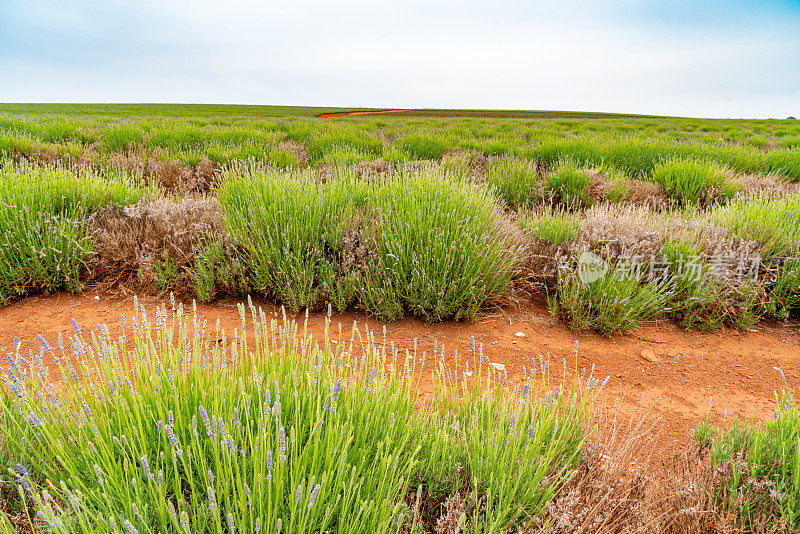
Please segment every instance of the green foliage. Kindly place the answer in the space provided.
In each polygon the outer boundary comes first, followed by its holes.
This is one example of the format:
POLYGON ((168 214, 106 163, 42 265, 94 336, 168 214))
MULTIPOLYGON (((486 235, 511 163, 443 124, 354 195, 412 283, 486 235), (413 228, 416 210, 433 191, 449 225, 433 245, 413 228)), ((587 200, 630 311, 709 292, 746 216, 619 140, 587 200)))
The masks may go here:
POLYGON ((286 148, 274 147, 268 152, 267 159, 269 163, 278 167, 285 168, 291 167, 298 168, 302 165, 296 154, 286 148))
POLYGON ((178 267, 175 261, 172 257, 165 253, 162 258, 154 263, 151 268, 151 275, 159 290, 164 291, 168 289, 174 281, 178 271, 178 267))
POLYGON ((434 136, 415 133, 403 137, 399 142, 399 147, 402 151, 411 155, 416 159, 439 160, 445 153, 449 149, 453 146, 447 140, 434 136))
POLYGON ((245 252, 243 260, 251 285, 256 291, 275 296, 295 311, 304 308, 315 308, 321 305, 323 275, 342 263, 345 251, 343 236, 352 224, 358 209, 366 200, 367 190, 365 185, 344 179, 335 179, 323 184, 317 183, 311 173, 292 174, 260 168, 251 172, 233 171, 226 179, 220 191, 220 201, 224 211, 226 226, 231 235, 241 244, 245 252))
POLYGON ((489 184, 495 188, 499 197, 503 199, 508 207, 513 210, 519 210, 532 207, 535 203, 543 199, 543 185, 537 174, 536 167, 530 161, 517 158, 504 157, 491 161, 488 167, 486 179, 489 184))
MULTIPOLYGON (((564 391, 549 391, 547 375, 527 379, 527 392, 509 397, 508 393, 496 388, 485 390, 464 387, 456 396, 453 391, 443 387, 438 396, 438 410, 434 411, 426 426, 418 466, 412 479, 412 488, 421 484, 434 506, 444 502, 448 496, 460 493, 465 494, 467 504, 462 520, 462 530, 469 532, 507 532, 510 526, 524 524, 540 514, 560 484, 551 479, 553 472, 557 482, 568 470, 578 466, 583 436, 581 428, 587 405, 572 394, 558 395, 564 391), (538 385, 547 391, 543 403, 531 410, 530 390, 538 385), (579 402, 567 406, 566 399, 579 402), (453 403, 454 398, 464 398, 460 403, 453 403)), ((596 387, 594 376, 589 378, 590 387, 596 387)))
POLYGON ((702 421, 695 430, 694 435, 695 440, 700 447, 703 448, 710 447, 713 443, 714 438, 716 434, 716 430, 711 423, 708 417, 702 421))
MULTIPOLYGON (((386 279, 408 311, 430 322, 446 319, 474 319, 482 305, 490 304, 505 292, 511 280, 511 270, 515 260, 509 243, 499 231, 499 212, 493 197, 482 188, 477 188, 465 180, 434 173, 401 175, 386 183, 370 200, 372 223, 367 226, 366 239, 375 249, 373 266, 380 277, 386 279)), ((392 318, 392 311, 364 303, 367 310, 380 318, 392 318)), ((366 291, 372 290, 371 278, 367 278, 366 291)), ((381 283, 375 290, 385 287, 381 283)))
POLYGON ((727 183, 731 172, 719 164, 709 161, 700 161, 684 159, 671 159, 659 163, 654 169, 650 179, 655 182, 662 184, 667 192, 678 205, 708 205, 733 196, 735 190, 727 183))
POLYGON ((800 307, 800 259, 795 258, 784 261, 779 267, 776 280, 769 293, 766 308, 767 313, 775 317, 782 318, 788 318, 791 312, 800 307))
POLYGON ((505 239, 498 233, 499 213, 494 200, 486 191, 460 179, 430 173, 397 175, 376 183, 359 182, 346 175, 330 177, 324 184, 315 181, 310 174, 296 175, 260 169, 250 173, 230 174, 219 192, 228 230, 247 252, 244 259, 253 289, 274 295, 294 310, 318 307, 328 298, 339 310, 353 302, 357 293, 362 307, 383 320, 399 320, 406 310, 431 322, 448 318, 474 318, 481 306, 499 297, 509 285, 514 258, 505 239), (351 240, 363 232, 363 244, 351 240))
POLYGON ((521 229, 528 232, 537 239, 552 245, 559 246, 575 241, 580 233, 581 224, 580 219, 576 217, 574 213, 562 210, 552 210, 541 213, 532 213, 521 215, 517 223, 521 229))
POLYGON ((605 200, 616 203, 621 203, 627 199, 631 191, 630 179, 622 172, 612 168, 604 169, 604 178, 610 182, 611 186, 605 193, 605 200))
POLYGON ((718 224, 730 230, 733 235, 754 244, 766 260, 791 257, 800 241, 800 194, 782 197, 766 192, 743 195, 736 198, 727 205, 716 208, 712 213, 712 219, 718 224))
POLYGON ((591 179, 589 173, 572 160, 561 160, 552 168, 547 171, 545 178, 546 189, 556 197, 564 205, 578 208, 587 206, 591 204, 591 199, 588 194, 587 191, 591 179))
POLYGON ((112 152, 122 152, 132 147, 141 143, 144 137, 144 132, 138 125, 130 123, 120 123, 120 124, 109 126, 103 129, 102 134, 103 143, 106 149, 112 152))
POLYGON ((372 135, 358 128, 350 127, 338 123, 336 128, 310 135, 303 141, 313 161, 322 161, 332 153, 338 152, 342 155, 349 154, 351 158, 355 155, 365 160, 381 156, 383 146, 380 140, 372 135))
POLYGON ((621 267, 611 267, 607 273, 591 283, 583 283, 575 273, 564 273, 559 277, 557 293, 548 297, 548 307, 553 314, 564 320, 573 331, 580 332, 592 329, 606 336, 628 330, 661 312, 669 298, 667 284, 657 281, 642 284, 638 274, 629 272, 621 267))
POLYGON ((711 266, 698 248, 697 235, 683 234, 669 238, 661 250, 667 272, 664 274, 670 285, 670 295, 669 304, 665 311, 685 329, 696 328, 702 331, 714 331, 725 325, 745 330, 755 325, 760 318, 759 304, 760 286, 753 280, 749 278, 743 281, 724 277, 725 273, 713 274, 711 266))
POLYGON ((242 293, 248 289, 243 278, 242 269, 235 257, 226 251, 223 244, 211 238, 206 238, 195 259, 193 266, 189 267, 193 288, 200 302, 210 302, 222 291, 232 294, 242 293))

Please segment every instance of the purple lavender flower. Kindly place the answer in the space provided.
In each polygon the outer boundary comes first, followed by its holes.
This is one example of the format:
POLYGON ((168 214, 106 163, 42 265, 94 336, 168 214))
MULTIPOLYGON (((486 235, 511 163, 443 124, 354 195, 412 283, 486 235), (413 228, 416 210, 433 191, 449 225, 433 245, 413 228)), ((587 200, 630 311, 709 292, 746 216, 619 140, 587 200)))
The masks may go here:
POLYGON ((21 463, 17 463, 14 470, 8 469, 9 473, 14 476, 19 486, 28 493, 32 493, 32 488, 28 480, 29 474, 26 468, 21 463))
POLYGON ((148 460, 145 456, 140 456, 139 460, 142 468, 148 479, 152 480, 154 479, 154 475, 151 471, 148 460))
POLYGON ((210 509, 211 509, 212 513, 216 511, 217 507, 217 505, 215 499, 215 492, 213 487, 208 485, 207 490, 207 491, 210 509))
POLYGON ((334 386, 333 390, 331 394, 331 399, 332 401, 330 409, 331 412, 335 412, 336 408, 336 403, 340 395, 341 387, 341 380, 339 379, 334 386))
POLYGON ((183 529, 187 534, 190 532, 189 529, 189 519, 188 514, 184 511, 183 510, 180 514, 179 519, 180 517, 180 523, 183 529))
POLYGON ((165 426, 165 431, 168 438, 175 451, 178 456, 182 456, 182 450, 179 443, 178 439, 173 430, 173 426, 174 425, 170 424, 165 426))
POLYGON ((312 508, 316 500, 318 494, 321 488, 321 484, 317 484, 313 489, 310 495, 309 500, 308 509, 312 508))
POLYGON ((286 453, 286 436, 284 427, 280 425, 278 432, 279 451, 282 453, 286 453))
POLYGON ((38 334, 37 337, 38 340, 45 350, 52 352, 52 349, 50 345, 41 334, 38 334))
POLYGON ((375 367, 372 367, 370 375, 367 384, 367 390, 369 393, 372 389, 372 385, 374 381, 376 373, 376 371, 375 367))
POLYGON ((200 415, 205 427, 207 431, 207 436, 212 437, 216 434, 213 427, 207 412, 201 404, 198 408, 198 411, 200 415))
POLYGON ((6 355, 8 360, 11 367, 17 374, 21 374, 21 370, 17 360, 11 353, 7 353, 6 355))

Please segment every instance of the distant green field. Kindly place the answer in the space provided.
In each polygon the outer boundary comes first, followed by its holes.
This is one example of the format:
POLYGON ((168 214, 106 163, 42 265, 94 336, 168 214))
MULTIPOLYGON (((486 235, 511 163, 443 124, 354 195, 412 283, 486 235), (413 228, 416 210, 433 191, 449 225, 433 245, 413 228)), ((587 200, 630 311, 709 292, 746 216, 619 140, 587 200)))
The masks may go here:
POLYGON ((244 116, 259 117, 314 116, 325 113, 348 111, 364 111, 368 108, 307 107, 299 106, 226 105, 206 104, 160 104, 156 103, 144 104, 52 104, 0 103, 0 113, 76 115, 98 116, 99 115, 125 117, 148 116, 189 117, 198 116, 244 116))
POLYGON ((78 290, 86 280, 124 280, 157 291, 181 290, 205 301, 223 294, 261 293, 293 308, 360 309, 387 321, 414 314, 428 321, 477 317, 480 309, 526 298, 547 298, 552 312, 576 330, 592 329, 610 335, 657 316, 669 316, 686 328, 750 327, 763 317, 786 318, 800 307, 800 120, 724 120, 545 111, 423 110, 320 119, 317 114, 350 111, 340 108, 140 104, 0 104, 0 156, 5 159, 1 172, 0 247, 8 257, 0 267, 0 304, 36 291, 78 290), (589 282, 581 277, 587 252, 603 262, 602 280, 589 282), (123 250, 135 250, 137 255, 120 257, 123 250))
POLYGON ((506 110, 474 109, 412 109, 392 114, 396 116, 405 117, 438 117, 491 118, 550 119, 565 118, 584 119, 637 118, 661 118, 657 116, 612 113, 569 111, 539 110, 506 110))

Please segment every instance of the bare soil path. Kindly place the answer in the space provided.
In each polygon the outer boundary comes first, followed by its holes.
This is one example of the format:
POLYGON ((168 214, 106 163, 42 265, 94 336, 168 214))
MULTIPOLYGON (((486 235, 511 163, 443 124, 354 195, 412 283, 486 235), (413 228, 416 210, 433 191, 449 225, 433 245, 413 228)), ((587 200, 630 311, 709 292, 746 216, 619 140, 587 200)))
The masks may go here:
POLYGON ((320 119, 327 118, 336 118, 350 116, 373 115, 382 115, 389 114, 406 112, 411 110, 405 109, 392 109, 388 110, 381 110, 361 111, 343 112, 325 113, 315 116, 320 119))
MULTIPOLYGON (((550 353, 552 369, 556 380, 562 377, 562 358, 567 361, 567 377, 571 380, 575 366, 574 348, 578 340, 578 369, 595 367, 595 374, 601 379, 610 376, 604 395, 609 411, 618 403, 621 414, 631 414, 644 409, 664 421, 655 440, 666 449, 680 450, 685 444, 689 433, 708 413, 716 424, 737 417, 771 418, 775 404, 774 392, 788 386, 782 381, 778 369, 784 370, 789 388, 800 384, 800 326, 796 323, 764 325, 747 334, 727 329, 714 333, 685 332, 670 322, 637 328, 633 332, 610 339, 594 334, 575 335, 548 314, 542 303, 521 309, 507 310, 484 317, 475 323, 449 322, 427 325, 414 318, 386 325, 387 336, 397 347, 412 349, 415 337, 420 351, 432 352, 435 340, 450 356, 456 348, 462 356, 471 354, 473 335, 493 362, 505 364, 511 383, 522 383, 524 366, 530 367, 531 358, 550 353)), ((120 314, 132 311, 132 298, 117 298, 88 291, 81 295, 60 294, 32 297, 0 309, 0 352, 11 352, 14 335, 20 337, 24 354, 30 348, 38 351, 37 333, 54 343, 58 333, 70 334, 72 317, 86 330, 105 322, 114 336, 119 325, 120 314)), ((198 311, 213 325, 218 317, 229 332, 240 323, 235 301, 223 300, 210 305, 199 305, 198 311)), ((362 314, 346 313, 333 315, 333 328, 339 322, 347 336, 354 320, 382 335, 382 324, 362 314)), ((310 314, 309 329, 318 340, 323 332, 324 314, 310 314)), ((149 310, 166 300, 147 295, 139 299, 149 310)), ((256 302, 266 312, 280 316, 280 308, 268 302, 256 302)), ((429 381, 421 384, 423 394, 432 387, 429 381)))

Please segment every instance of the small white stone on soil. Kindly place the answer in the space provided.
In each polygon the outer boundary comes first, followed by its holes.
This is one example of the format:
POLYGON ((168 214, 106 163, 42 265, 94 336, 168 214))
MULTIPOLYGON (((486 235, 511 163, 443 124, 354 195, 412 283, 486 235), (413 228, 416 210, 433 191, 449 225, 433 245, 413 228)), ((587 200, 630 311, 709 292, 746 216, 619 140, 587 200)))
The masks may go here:
POLYGON ((525 333, 521 331, 514 334, 516 335, 514 336, 522 338, 525 337, 525 333))

